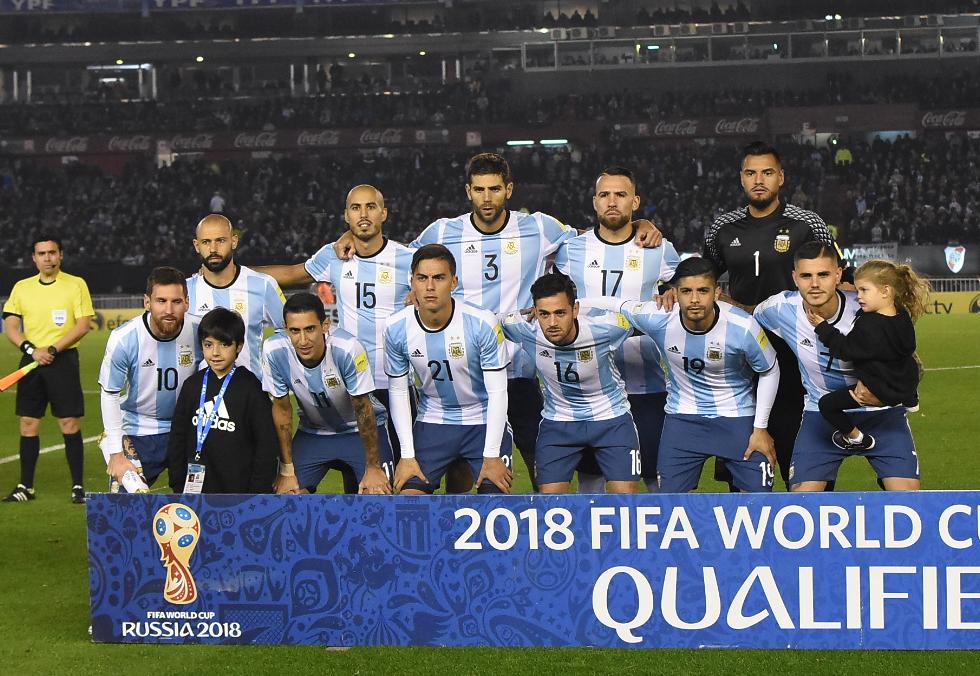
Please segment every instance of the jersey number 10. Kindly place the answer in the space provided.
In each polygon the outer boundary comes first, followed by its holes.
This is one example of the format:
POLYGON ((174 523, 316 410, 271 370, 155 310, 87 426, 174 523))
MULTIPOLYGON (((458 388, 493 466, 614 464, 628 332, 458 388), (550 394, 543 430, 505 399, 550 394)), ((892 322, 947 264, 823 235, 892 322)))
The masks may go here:
POLYGON ((158 391, 173 391, 177 389, 178 373, 175 368, 157 368, 157 383, 158 391))

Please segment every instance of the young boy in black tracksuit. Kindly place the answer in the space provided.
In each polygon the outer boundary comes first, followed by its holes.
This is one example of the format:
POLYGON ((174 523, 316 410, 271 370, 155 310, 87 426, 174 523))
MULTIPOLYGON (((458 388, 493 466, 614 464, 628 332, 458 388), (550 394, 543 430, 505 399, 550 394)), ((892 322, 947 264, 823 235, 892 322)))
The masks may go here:
POLYGON ((278 470, 278 443, 271 412, 271 403, 258 378, 243 366, 235 366, 235 361, 244 344, 244 323, 238 313, 218 307, 202 317, 198 334, 208 366, 187 379, 181 388, 173 416, 168 448, 169 482, 173 493, 191 492, 191 487, 184 485, 191 465, 204 465, 203 493, 270 493, 278 470), (198 457, 197 446, 198 423, 205 425, 210 415, 211 424, 198 457), (207 377, 203 411, 200 407, 202 385, 207 377), (227 380, 224 395, 219 392, 227 380))

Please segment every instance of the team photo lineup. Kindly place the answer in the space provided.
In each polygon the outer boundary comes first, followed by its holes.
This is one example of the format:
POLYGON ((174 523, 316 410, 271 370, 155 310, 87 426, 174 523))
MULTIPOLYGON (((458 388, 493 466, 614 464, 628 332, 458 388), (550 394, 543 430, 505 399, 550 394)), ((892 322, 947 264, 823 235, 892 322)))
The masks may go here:
POLYGON ((731 181, 740 180, 745 199, 711 222, 695 255, 682 256, 654 221, 638 217, 642 195, 631 167, 608 164, 594 180, 595 224, 566 224, 544 213, 509 209, 516 179, 506 158, 490 151, 473 155, 459 178, 470 206, 465 214, 432 221, 411 243, 387 238, 384 185, 352 185, 344 198, 345 233, 301 263, 247 267, 234 260, 240 234, 219 203, 186 231, 201 264, 198 271, 156 266, 146 280, 143 313, 111 331, 97 378, 107 487, 84 486, 83 395, 77 346, 93 327, 95 313, 85 280, 60 270, 70 255, 57 232, 34 232, 31 256, 39 274, 16 283, 3 307, 4 332, 23 355, 17 371, 0 381, 0 389, 16 388, 20 478, 3 502, 34 501, 41 423, 49 408, 63 435, 73 503, 84 504, 86 490, 137 493, 316 493, 330 469, 341 473, 344 492, 365 494, 512 493, 516 473, 526 469, 534 493, 741 491, 833 491, 842 462, 859 455, 884 490, 907 491, 920 488, 919 461, 907 414, 918 410, 922 365, 916 353, 915 322, 926 310, 930 284, 907 265, 876 259, 848 268, 830 230, 818 214, 790 203, 781 190, 786 180, 779 149, 758 140, 732 156, 731 181), (713 465, 715 483, 701 474, 713 465))

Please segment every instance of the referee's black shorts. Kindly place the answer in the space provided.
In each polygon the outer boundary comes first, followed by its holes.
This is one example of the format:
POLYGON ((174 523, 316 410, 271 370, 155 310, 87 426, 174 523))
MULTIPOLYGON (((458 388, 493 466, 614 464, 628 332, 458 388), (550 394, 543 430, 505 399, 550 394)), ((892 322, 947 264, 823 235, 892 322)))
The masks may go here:
MULTIPOLYGON (((38 367, 19 381, 16 394, 16 414, 23 417, 42 418, 50 402, 52 415, 57 418, 75 418, 84 416, 84 398, 81 385, 78 350, 73 348, 58 354, 52 364, 38 367)), ((30 356, 24 355, 19 366, 25 366, 33 360, 30 356)))

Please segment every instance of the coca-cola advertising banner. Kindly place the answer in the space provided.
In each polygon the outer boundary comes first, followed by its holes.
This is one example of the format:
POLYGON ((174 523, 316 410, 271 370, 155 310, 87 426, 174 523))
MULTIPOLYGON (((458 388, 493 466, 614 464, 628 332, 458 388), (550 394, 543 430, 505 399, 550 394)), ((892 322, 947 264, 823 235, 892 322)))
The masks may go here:
POLYGON ((948 131, 980 129, 980 109, 949 109, 945 110, 939 110, 923 111, 921 118, 921 128, 928 129, 948 131))
POLYGON ((758 116, 737 116, 675 119, 616 125, 615 130, 622 136, 628 138, 644 137, 655 138, 695 138, 718 137, 757 136, 764 134, 765 117, 758 116))
POLYGON ((449 129, 392 128, 286 130, 235 132, 197 132, 160 135, 152 134, 88 135, 7 139, 0 140, 0 154, 39 155, 119 154, 162 152, 255 151, 311 149, 341 147, 370 147, 449 144, 451 137, 449 129))

